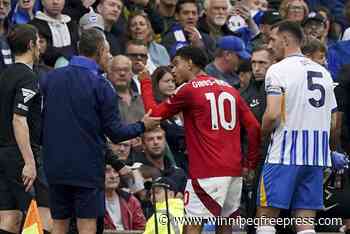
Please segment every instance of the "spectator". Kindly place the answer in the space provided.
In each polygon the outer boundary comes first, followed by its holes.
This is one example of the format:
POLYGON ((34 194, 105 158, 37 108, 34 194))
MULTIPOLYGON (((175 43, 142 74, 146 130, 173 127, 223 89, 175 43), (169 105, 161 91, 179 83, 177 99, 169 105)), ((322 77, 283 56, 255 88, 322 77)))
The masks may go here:
POLYGON ((111 82, 116 90, 119 101, 119 107, 121 119, 123 121, 129 123, 140 121, 145 113, 144 112, 143 103, 141 98, 138 93, 134 91, 131 87, 132 79, 132 64, 131 60, 127 57, 123 55, 118 55, 112 59, 110 68, 108 72, 108 78, 111 82))
POLYGON ((316 39, 314 39, 309 41, 300 49, 302 49, 302 53, 307 57, 323 66, 327 65, 326 64, 326 57, 327 49, 324 43, 316 39))
POLYGON ((175 17, 175 13, 176 5, 178 0, 159 0, 159 4, 157 5, 156 9, 159 15, 162 17, 163 21, 163 30, 162 34, 168 31, 175 22, 176 22, 175 17))
POLYGON ((71 21, 71 18, 67 15, 61 14, 64 6, 64 0, 42 0, 43 7, 43 11, 38 11, 35 16, 35 17, 30 23, 34 25, 39 30, 39 34, 47 40, 47 48, 45 52, 42 57, 43 60, 46 65, 53 67, 57 59, 62 56, 69 60, 77 51, 78 32, 78 28, 75 22, 71 21))
POLYGON ((114 142, 118 142, 133 138, 144 132, 144 130, 156 126, 160 122, 156 119, 150 119, 147 114, 142 121, 126 126, 121 123, 118 108, 118 101, 114 90, 108 81, 100 73, 109 69, 109 45, 101 31, 94 29, 89 29, 82 33, 79 44, 80 56, 73 57, 68 66, 49 73, 41 82, 41 87, 44 98, 43 143, 43 149, 44 166, 50 188, 50 205, 53 221, 53 232, 62 234, 67 232, 69 220, 74 215, 77 219, 78 232, 96 234, 96 218, 104 215, 103 189, 104 181, 104 170, 105 164, 104 160, 105 134, 114 142), (56 113, 61 113, 58 119, 56 113))
POLYGON ((251 65, 250 61, 244 61, 240 66, 237 73, 238 73, 240 81, 239 88, 240 93, 241 93, 248 88, 250 82, 252 78, 252 72, 251 65))
MULTIPOLYGON (((104 31, 104 21, 101 15, 98 14, 94 12, 92 8, 90 8, 90 12, 87 13, 82 16, 79 21, 79 31, 78 29, 79 35, 80 35, 83 30, 88 30, 86 29, 94 28, 104 31)), ((69 60, 62 56, 56 60, 55 65, 54 67, 57 68, 66 66, 69 64, 69 60)), ((46 40, 43 36, 42 38, 41 36, 42 40, 46 40)))
POLYGON ((130 140, 125 141, 117 143, 117 144, 114 143, 108 139, 108 146, 109 148, 115 156, 117 156, 120 161, 121 159, 124 163, 128 165, 132 165, 133 163, 133 161, 132 157, 130 157, 132 153, 132 145, 130 140))
POLYGON ((168 52, 171 57, 175 55, 176 50, 183 46, 191 44, 191 45, 202 48, 206 51, 210 58, 213 58, 215 47, 215 43, 213 39, 207 34, 199 31, 197 25, 199 14, 199 9, 197 4, 195 0, 180 0, 177 2, 175 14, 178 23, 173 25, 173 27, 164 35, 162 39, 162 44, 167 48, 168 52))
POLYGON ((234 33, 228 29, 226 22, 227 22, 231 6, 230 0, 205 0, 204 3, 205 14, 199 19, 198 26, 199 30, 208 34, 212 37, 216 39, 220 37, 229 34, 234 33))
POLYGON ((159 102, 163 101, 164 100, 174 94, 176 86, 175 80, 171 72, 171 71, 170 67, 164 66, 158 68, 153 72, 152 77, 152 82, 153 90, 155 97, 155 99, 159 102))
POLYGON ((16 4, 13 6, 12 11, 10 14, 10 21, 11 25, 21 24, 25 24, 29 22, 33 19, 35 14, 40 8, 40 1, 38 0, 18 0, 16 4))
POLYGON ((327 43, 326 23, 326 19, 320 14, 313 12, 311 12, 306 18, 303 22, 302 24, 305 36, 306 36, 306 40, 318 39, 319 40, 323 43, 327 43))
POLYGON ((144 234, 152 234, 157 233, 156 230, 160 233, 177 233, 182 234, 183 232, 183 225, 179 222, 173 222, 175 217, 184 217, 184 202, 180 199, 176 197, 178 190, 178 185, 176 181, 169 177, 160 177, 155 180, 152 187, 151 194, 152 198, 151 200, 157 203, 153 205, 156 207, 157 215, 165 216, 167 208, 169 212, 169 216, 170 232, 168 230, 167 223, 157 221, 157 229, 156 226, 155 219, 155 215, 154 215, 148 219, 145 230, 144 234), (167 195, 164 194, 166 193, 165 189, 167 189, 167 195), (168 200, 166 203, 166 198, 168 200))
POLYGON ((317 8, 316 12, 324 17, 326 21, 325 22, 325 26, 326 28, 324 32, 325 35, 324 36, 327 47, 327 48, 335 43, 339 40, 341 36, 335 31, 337 31, 336 28, 338 23, 336 22, 330 13, 329 9, 328 9, 324 7, 320 7, 318 8, 317 8))
POLYGON ((253 49, 269 42, 269 38, 271 33, 271 26, 281 21, 282 20, 281 16, 279 12, 274 10, 270 10, 265 12, 261 19, 261 24, 260 22, 259 28, 260 32, 258 36, 257 36, 253 39, 252 44, 253 49))
POLYGON ((110 230, 144 230, 146 221, 145 217, 142 210, 140 202, 131 194, 124 191, 120 188, 120 175, 112 166, 107 164, 105 171, 105 197, 106 209, 104 217, 104 228, 110 230))
POLYGON ((127 9, 129 15, 139 14, 137 13, 143 12, 147 15, 150 21, 151 26, 156 34, 161 34, 164 30, 164 25, 162 21, 163 20, 161 16, 158 13, 155 8, 155 4, 157 4, 153 1, 147 0, 128 0, 124 2, 127 9))
POLYGON ((79 29, 80 35, 83 30, 86 30, 91 28, 94 28, 104 31, 104 21, 103 17, 99 14, 94 12, 93 8, 90 8, 90 12, 87 13, 82 16, 79 21, 79 29))
POLYGON ((150 22, 146 14, 140 13, 129 18, 128 24, 129 40, 136 40, 143 41, 147 45, 148 49, 148 56, 147 67, 155 69, 149 71, 152 72, 158 67, 161 66, 165 66, 170 64, 170 58, 167 51, 165 47, 155 42, 154 33, 150 22))
POLYGON ((6 38, 7 30, 7 24, 8 24, 6 20, 9 13, 11 4, 10 0, 0 0, 2 5, 2 10, 0 10, 0 51, 1 49, 0 56, 0 73, 4 69, 9 65, 13 63, 11 51, 6 38))
MULTIPOLYGON (((159 176, 171 176, 176 178, 176 182, 180 184, 185 183, 187 178, 185 172, 181 169, 175 166, 174 162, 172 161, 166 153, 166 145, 165 134, 164 130, 159 127, 151 131, 148 131, 143 134, 142 139, 143 152, 140 153, 135 156, 135 162, 143 164, 139 169, 142 175, 145 180, 155 179, 159 176)), ((152 214, 152 210, 148 208, 150 208, 150 202, 147 198, 145 191, 137 192, 142 204, 144 210, 145 216, 148 217, 152 214)), ((184 189, 183 186, 181 193, 184 189)))
POLYGON ((215 52, 215 57, 214 61, 206 66, 205 71, 208 75, 212 76, 221 80, 224 80, 232 86, 238 88, 239 86, 239 78, 236 72, 237 72, 240 64, 240 60, 250 60, 250 55, 245 49, 244 43, 240 38, 233 36, 224 36, 218 40, 216 54, 215 52))
POLYGON ((77 23, 81 17, 85 14, 89 12, 89 8, 91 7, 95 4, 96 0, 66 0, 65 3, 64 10, 63 8, 63 13, 69 15, 72 19, 74 21, 77 23))
POLYGON ((328 9, 329 13, 329 15, 331 15, 333 19, 335 19, 342 25, 346 25, 346 18, 344 15, 344 10, 347 0, 335 0, 331 1, 327 0, 306 0, 306 2, 311 12, 312 11, 318 11, 317 9, 321 7, 324 8, 328 9))
POLYGON ((229 19, 227 23, 228 28, 233 32, 233 35, 240 37, 246 44, 247 48, 251 48, 251 42, 259 33, 259 29, 257 24, 260 20, 258 19, 262 17, 262 12, 256 10, 249 5, 244 2, 240 1, 241 2, 236 2, 234 6, 231 10, 229 19))
POLYGON ((132 86, 133 90, 139 93, 141 93, 140 88, 140 84, 137 78, 140 72, 146 67, 151 70, 154 68, 147 66, 148 54, 147 46, 142 42, 141 41, 133 40, 134 41, 129 41, 127 44, 126 54, 130 59, 132 62, 133 81, 132 86))
POLYGON ((116 24, 119 19, 123 9, 124 3, 120 0, 100 0, 97 6, 97 12, 103 17, 104 21, 105 32, 106 38, 110 45, 110 50, 112 55, 114 56, 119 54, 123 54, 125 50, 125 39, 123 39, 121 35, 116 35, 116 34, 112 32, 112 27, 116 24))
POLYGON ((185 175, 182 169, 175 167, 173 162, 166 155, 166 144, 165 131, 159 127, 153 130, 145 132, 142 137, 143 151, 142 153, 136 156, 135 161, 143 164, 144 165, 152 167, 160 171, 162 175, 171 175, 179 171, 181 174, 185 175))
MULTIPOLYGON (((170 150, 174 155, 174 159, 176 163, 176 165, 183 169, 187 175, 188 171, 188 162, 186 149, 185 138, 185 134, 183 126, 182 116, 180 114, 162 122, 161 125, 165 131, 166 135, 166 140, 169 146, 170 150)), ((165 100, 175 93, 176 86, 174 78, 169 67, 158 67, 152 75, 152 84, 155 100, 159 103, 165 100)))
POLYGON ((346 41, 340 41, 334 44, 328 48, 327 57, 327 66, 332 76, 333 80, 337 81, 338 79, 338 73, 341 68, 346 64, 350 64, 350 41, 348 40, 346 41))
POLYGON ((282 17, 283 18, 287 20, 301 23, 304 19, 309 13, 309 10, 307 4, 303 1, 305 0, 283 0, 280 6, 280 13, 282 17))

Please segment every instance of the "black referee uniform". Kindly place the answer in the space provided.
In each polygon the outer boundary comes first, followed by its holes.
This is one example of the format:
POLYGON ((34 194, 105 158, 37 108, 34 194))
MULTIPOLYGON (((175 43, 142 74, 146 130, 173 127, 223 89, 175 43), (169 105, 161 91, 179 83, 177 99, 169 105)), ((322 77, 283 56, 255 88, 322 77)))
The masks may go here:
MULTIPOLYGON (((0 77, 0 210, 20 210, 25 211, 28 207, 33 194, 26 192, 22 179, 22 171, 25 164, 15 138, 13 126, 12 122, 14 113, 19 115, 26 116, 29 129, 31 147, 36 159, 39 154, 40 150, 41 118, 41 97, 39 93, 39 81, 37 76, 28 65, 21 63, 15 63, 4 70, 0 77)), ((47 193, 36 191, 38 194, 45 195, 41 198, 37 197, 38 206, 48 206, 47 193)), ((34 185, 37 190, 44 189, 44 186, 37 178, 34 185)))

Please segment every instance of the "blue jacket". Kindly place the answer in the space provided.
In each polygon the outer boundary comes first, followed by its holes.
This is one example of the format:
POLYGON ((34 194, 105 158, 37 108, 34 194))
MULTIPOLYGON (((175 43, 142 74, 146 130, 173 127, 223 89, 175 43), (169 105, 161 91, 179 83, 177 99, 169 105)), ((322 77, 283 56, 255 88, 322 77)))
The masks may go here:
POLYGON ((57 69, 49 73, 42 79, 40 84, 44 98, 43 121, 43 155, 44 167, 48 180, 49 184, 61 184, 94 188, 104 186, 105 150, 105 135, 109 137, 115 143, 136 137, 144 132, 144 124, 140 122, 128 125, 123 125, 119 115, 117 94, 107 79, 101 76, 99 67, 96 62, 85 57, 80 56, 76 56, 71 59, 69 66, 57 69))
POLYGON ((344 10, 345 0, 306 0, 306 2, 310 10, 311 11, 309 12, 314 11, 320 6, 323 6, 329 9, 330 13, 335 21, 336 21, 342 24, 344 28, 347 24, 348 24, 343 12, 344 12, 344 10))
POLYGON ((337 81, 338 77, 338 73, 342 66, 346 64, 350 64, 350 41, 339 41, 328 48, 327 57, 328 70, 329 70, 332 76, 333 80, 337 81))

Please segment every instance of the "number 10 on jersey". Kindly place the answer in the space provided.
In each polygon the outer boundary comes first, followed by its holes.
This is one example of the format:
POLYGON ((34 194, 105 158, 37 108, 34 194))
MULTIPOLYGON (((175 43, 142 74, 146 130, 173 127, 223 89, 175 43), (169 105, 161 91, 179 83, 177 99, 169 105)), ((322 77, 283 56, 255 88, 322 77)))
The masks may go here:
POLYGON ((222 94, 221 92, 216 100, 216 98, 214 93, 205 93, 205 96, 207 100, 209 100, 210 104, 211 116, 211 126, 213 130, 217 130, 221 127, 226 130, 232 130, 235 128, 236 122, 236 100, 234 96, 227 92, 222 92, 222 94), (229 103, 228 107, 229 109, 229 113, 231 113, 230 118, 231 119, 227 119, 227 116, 225 116, 225 108, 224 103, 225 101, 229 103))

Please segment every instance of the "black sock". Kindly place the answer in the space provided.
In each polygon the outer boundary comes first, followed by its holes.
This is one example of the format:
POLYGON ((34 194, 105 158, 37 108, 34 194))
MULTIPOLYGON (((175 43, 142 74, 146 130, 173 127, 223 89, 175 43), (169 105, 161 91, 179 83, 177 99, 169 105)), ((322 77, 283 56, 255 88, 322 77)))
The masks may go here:
POLYGON ((52 233, 44 229, 43 232, 45 234, 49 234, 52 233))
POLYGON ((0 234, 14 234, 16 233, 9 232, 2 229, 0 229, 0 234))

